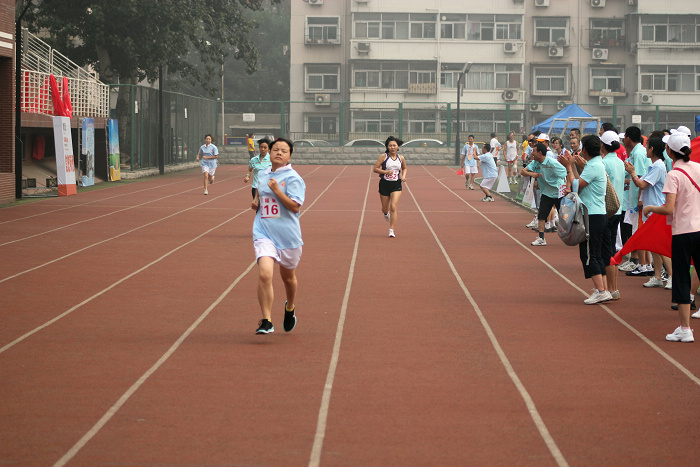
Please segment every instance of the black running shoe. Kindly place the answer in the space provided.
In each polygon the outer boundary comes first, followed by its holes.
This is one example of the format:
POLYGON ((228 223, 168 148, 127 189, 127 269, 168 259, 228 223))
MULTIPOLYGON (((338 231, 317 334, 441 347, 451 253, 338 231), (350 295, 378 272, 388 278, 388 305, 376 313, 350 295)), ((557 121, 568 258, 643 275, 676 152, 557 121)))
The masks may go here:
POLYGON ((287 303, 285 301, 285 311, 283 324, 283 328, 285 332, 291 332, 295 327, 297 320, 295 314, 295 308, 291 311, 287 311, 286 307, 287 303))
POLYGON ((266 319, 262 319, 259 323, 259 327, 256 331, 256 334, 268 334, 274 332, 274 328, 271 322, 272 321, 270 321, 266 319))
POLYGON ((631 271, 625 272, 626 276, 642 277, 647 276, 647 271, 645 270, 641 270, 638 266, 637 268, 631 271))

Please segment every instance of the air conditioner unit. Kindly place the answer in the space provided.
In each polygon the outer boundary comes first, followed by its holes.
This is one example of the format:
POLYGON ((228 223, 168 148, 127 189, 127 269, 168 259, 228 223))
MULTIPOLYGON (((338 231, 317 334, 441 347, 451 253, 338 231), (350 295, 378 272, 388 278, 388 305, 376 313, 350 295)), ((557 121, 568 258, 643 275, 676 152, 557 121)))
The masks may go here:
POLYGON ((504 90, 502 94, 502 99, 508 101, 517 100, 517 90, 504 90))
POLYGON ((315 105, 320 106, 329 106, 331 101, 330 98, 330 94, 315 94, 315 105))
POLYGON ((506 42, 503 44, 504 52, 507 53, 515 53, 518 51, 519 47, 518 48, 518 43, 512 42, 506 42))
POLYGON ((543 105, 538 103, 532 103, 534 104, 530 104, 529 108, 530 112, 534 113, 538 113, 542 112, 543 108, 543 105))
POLYGON ((549 0, 535 0, 535 6, 540 7, 545 7, 549 6, 549 0))
POLYGON ((563 57, 564 51, 563 47, 550 47, 548 51, 549 58, 550 57, 563 57))
POLYGON ((592 59, 597 60, 607 60, 609 51, 608 49, 597 48, 593 48, 595 49, 592 49, 592 59))
POLYGON ((606 0, 591 0, 591 6, 597 8, 601 8, 605 6, 606 0))
POLYGON ((558 100, 557 105, 558 110, 562 110, 563 109, 568 105, 571 103, 567 101, 559 101, 558 100))
POLYGON ((604 106, 608 105, 612 105, 614 102, 614 98, 609 96, 599 96, 599 105, 604 106))
POLYGON ((323 4, 324 0, 308 0, 309 4, 314 5, 321 5, 323 4))
POLYGON ((642 94, 640 98, 641 103, 644 104, 651 104, 653 101, 653 95, 649 94, 642 94))
POLYGON ((370 43, 368 42, 360 42, 358 43, 357 44, 357 49, 358 53, 363 54, 368 54, 370 51, 370 43))

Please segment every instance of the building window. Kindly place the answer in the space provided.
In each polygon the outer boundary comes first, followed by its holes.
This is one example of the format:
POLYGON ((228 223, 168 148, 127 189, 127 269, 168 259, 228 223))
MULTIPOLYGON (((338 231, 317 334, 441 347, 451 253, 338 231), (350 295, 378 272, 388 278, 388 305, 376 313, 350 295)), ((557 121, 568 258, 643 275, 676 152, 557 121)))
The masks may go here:
POLYGON ((467 22, 467 35, 469 40, 481 40, 485 41, 500 40, 518 40, 522 39, 522 17, 518 15, 487 15, 469 14, 467 22))
POLYGON ((305 92, 339 92, 339 65, 306 65, 305 69, 306 79, 306 87, 305 92))
POLYGON ((340 42, 339 29, 339 17, 308 17, 307 20, 306 31, 307 29, 306 43, 328 43, 339 44, 340 42))
POLYGON ((354 18, 354 37, 361 39, 384 39, 388 40, 397 39, 409 39, 409 15, 397 13, 355 13, 354 18))
POLYGON ((645 91, 691 92, 699 90, 698 74, 700 73, 700 67, 686 66, 675 66, 640 66, 640 90, 645 91))
POLYGON ((624 22, 620 19, 591 19, 591 25, 589 33, 589 43, 590 47, 605 47, 603 48, 614 47, 624 45, 624 22))
POLYGON ((309 115, 307 118, 307 133, 328 134, 336 134, 337 122, 337 118, 334 116, 319 116, 315 115, 313 116, 309 115))
POLYGON ((599 91, 609 90, 609 92, 624 92, 623 82, 624 83, 624 68, 591 68, 591 73, 590 90, 599 91))
POLYGON ((641 32, 642 42, 696 43, 700 41, 700 37, 697 32, 700 28, 700 16, 686 15, 645 15, 640 18, 641 24, 641 32))
POLYGON ((568 34, 568 18, 535 18, 535 42, 534 46, 548 46, 552 45, 567 46, 569 45, 568 34))
MULTIPOLYGON (((466 76, 466 88, 473 90, 518 89, 521 87, 522 64, 474 64, 469 72, 466 76)), ((456 88, 456 80, 458 79, 460 71, 455 71, 453 78, 456 88)))
POLYGON ((414 13, 410 15, 410 35, 411 39, 432 39, 436 38, 436 14, 414 13))
POLYGON ((533 69, 533 86, 534 84, 533 94, 543 96, 549 95, 554 96, 564 96, 569 95, 570 69, 563 67, 546 67, 535 66, 533 69))
POLYGON ((396 126, 395 115, 393 112, 371 111, 355 111, 352 113, 353 127, 355 133, 373 133, 390 134, 395 132, 396 126))
POLYGON ((405 115, 403 124, 404 126, 404 131, 408 131, 410 133, 417 133, 419 134, 428 133, 432 134, 436 133, 436 116, 434 111, 408 111, 405 115))
POLYGON ((466 19, 467 15, 451 14, 446 14, 441 17, 440 29, 441 31, 440 37, 443 39, 466 39, 466 19))
POLYGON ((405 62, 360 62, 353 65, 353 88, 359 88, 403 89, 408 89, 408 64, 405 62))

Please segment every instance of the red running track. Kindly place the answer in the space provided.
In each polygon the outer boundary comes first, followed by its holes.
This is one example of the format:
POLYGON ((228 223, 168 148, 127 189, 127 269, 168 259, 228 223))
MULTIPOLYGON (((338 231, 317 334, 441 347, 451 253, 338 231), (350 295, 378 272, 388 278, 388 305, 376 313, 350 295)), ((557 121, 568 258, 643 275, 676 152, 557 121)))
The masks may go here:
POLYGON ((376 176, 365 166, 298 166, 308 188, 301 221, 305 245, 299 269, 298 326, 291 334, 282 333, 283 286, 275 277, 275 334, 254 336, 259 314, 251 236, 250 186, 242 184, 244 166, 220 166, 216 183, 204 197, 196 170, 0 209, 0 418, 0 463, 24 465, 576 465, 696 465, 700 450, 697 446, 700 360, 697 344, 666 343, 663 338, 677 326, 677 314, 670 309, 670 290, 641 288, 643 279, 620 276, 621 301, 600 305, 584 306, 591 284, 583 278, 576 248, 566 247, 551 233, 547 247, 530 247, 534 232, 524 228, 532 214, 498 197, 494 203, 480 203, 481 192, 464 190, 463 179, 446 166, 411 166, 400 203, 396 239, 387 238, 388 226, 379 210, 376 176))

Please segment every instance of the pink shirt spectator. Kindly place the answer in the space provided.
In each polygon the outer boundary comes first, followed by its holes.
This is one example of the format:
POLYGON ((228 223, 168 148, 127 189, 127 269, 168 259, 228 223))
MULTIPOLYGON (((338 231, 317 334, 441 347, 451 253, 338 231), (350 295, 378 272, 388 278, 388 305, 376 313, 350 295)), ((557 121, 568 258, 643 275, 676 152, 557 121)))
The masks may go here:
POLYGON ((673 164, 674 169, 667 174, 663 192, 667 194, 676 194, 676 200, 671 222, 673 235, 700 232, 700 192, 691 182, 686 175, 675 169, 679 168, 682 169, 700 186, 700 164, 692 161, 688 162, 678 160, 673 164))

